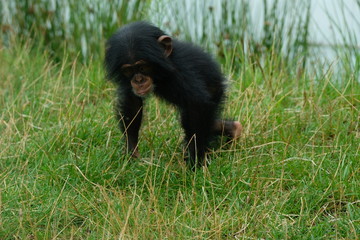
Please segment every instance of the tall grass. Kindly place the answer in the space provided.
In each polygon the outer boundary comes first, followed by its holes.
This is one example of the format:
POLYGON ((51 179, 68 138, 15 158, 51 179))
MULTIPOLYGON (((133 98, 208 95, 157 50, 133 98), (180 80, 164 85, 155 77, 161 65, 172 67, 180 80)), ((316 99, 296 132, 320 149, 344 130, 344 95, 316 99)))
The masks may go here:
MULTIPOLYGON (((71 0, 62 1, 54 0, 48 1, 37 0, 33 1, 16 1, 12 2, 0 1, 1 12, 0 25, 3 39, 8 39, 14 34, 25 39, 34 38, 49 47, 51 54, 58 58, 63 57, 65 47, 69 56, 74 57, 78 55, 82 61, 86 61, 90 58, 102 56, 104 40, 120 26, 130 21, 142 19, 147 19, 159 25, 173 35, 189 39, 194 42, 202 44, 212 51, 222 55, 224 46, 231 49, 235 44, 240 43, 247 51, 258 56, 268 52, 270 48, 285 56, 284 63, 298 58, 300 53, 306 60, 309 22, 309 11, 310 1, 294 1, 283 4, 278 1, 263 1, 263 7, 259 9, 248 0, 240 1, 166 1, 140 1, 136 0, 126 1, 114 1, 106 2, 98 0, 77 1, 71 0), (257 9, 256 19, 251 13, 251 9, 257 9)), ((10 44, 10 40, 4 42, 10 44)))
MULTIPOLYGON (((270 38, 270 44, 254 39, 257 46, 226 38, 216 46, 225 73, 229 78, 228 96, 223 112, 224 117, 238 120, 244 125, 244 135, 238 140, 230 143, 218 138, 221 146, 209 149, 208 154, 211 163, 208 167, 190 171, 183 162, 183 149, 182 134, 175 109, 156 98, 149 98, 145 106, 144 124, 141 130, 140 149, 141 159, 132 159, 124 153, 124 143, 113 113, 113 86, 105 81, 101 58, 92 57, 86 65, 81 64, 81 46, 74 55, 72 43, 63 43, 62 56, 54 60, 54 50, 31 40, 7 39, 4 34, 0 47, 0 239, 359 239, 360 233, 360 167, 360 93, 359 70, 353 64, 342 68, 342 81, 338 81, 336 67, 343 63, 339 61, 312 71, 307 69, 308 65, 294 65, 284 63, 285 56, 277 45, 278 37, 270 38), (298 74, 299 67, 306 68, 298 74)), ((275 31, 277 36, 288 32, 278 26, 278 21, 271 18, 273 12, 279 11, 280 5, 270 5, 265 12, 269 19, 268 30, 260 28, 260 32, 275 31)), ((296 60, 304 57, 300 49, 307 46, 289 44, 290 49, 296 60)), ((357 59, 359 54, 345 51, 357 59)), ((299 20, 299 27, 308 23, 299 20)), ((77 36, 81 36, 81 29, 77 28, 77 36)), ((305 33, 297 39, 307 39, 305 33)), ((226 19, 233 21, 230 13, 226 19)), ((11 2, 13 7, 19 2, 11 2)))
MULTIPOLYGON (((334 81, 331 70, 322 75, 302 75, 300 80, 281 67, 280 63, 264 67, 249 65, 248 56, 242 54, 243 70, 233 74, 224 115, 241 121, 245 128, 243 137, 236 142, 224 143, 222 147, 209 150, 210 165, 195 172, 189 171, 183 162, 182 140, 177 115, 171 107, 153 98, 148 99, 144 124, 141 132, 140 149, 142 158, 135 160, 124 154, 124 145, 112 111, 113 87, 103 80, 103 73, 100 60, 92 62, 85 68, 75 59, 64 59, 57 63, 50 60, 49 54, 30 44, 23 45, 15 44, 12 49, 0 49, 0 147, 0 192, 0 239, 239 239, 247 238, 280 239, 358 239, 360 226, 359 185, 360 148, 359 103, 360 84, 352 78, 346 79, 341 83, 334 81)), ((275 61, 276 57, 269 57, 268 61, 275 61)))
POLYGON ((72 0, 34 0, 32 1, 0 1, 0 27, 2 30, 0 34, 7 44, 11 42, 9 39, 14 34, 24 39, 32 38, 43 42, 48 48, 53 56, 59 59, 63 57, 65 47, 66 49, 66 55, 73 57, 79 56, 81 60, 86 62, 90 57, 101 57, 104 50, 102 46, 105 39, 120 26, 125 23, 142 17, 148 4, 147 1, 132 0, 126 1, 119 0, 113 1, 91 0, 82 1, 72 0))
POLYGON ((223 47, 231 49, 237 44, 240 44, 248 54, 252 54, 257 57, 261 57, 266 54, 273 55, 272 51, 276 51, 276 55, 284 57, 284 63, 293 64, 300 60, 306 65, 306 58, 308 54, 308 46, 310 15, 310 1, 272 1, 264 0, 261 4, 255 5, 254 1, 249 1, 245 0, 241 1, 197 1, 193 0, 183 1, 152 1, 150 12, 161 11, 162 14, 149 14, 151 20, 171 33, 205 46, 211 51, 223 54, 223 47))

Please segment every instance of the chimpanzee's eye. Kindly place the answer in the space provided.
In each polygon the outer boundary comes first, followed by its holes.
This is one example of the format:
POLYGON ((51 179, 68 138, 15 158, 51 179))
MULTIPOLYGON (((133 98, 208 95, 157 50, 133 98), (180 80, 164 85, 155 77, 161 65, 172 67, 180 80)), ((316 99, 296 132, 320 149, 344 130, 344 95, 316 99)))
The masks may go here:
POLYGON ((138 67, 140 68, 138 68, 140 73, 145 74, 150 74, 152 69, 150 65, 146 64, 143 64, 138 67))
POLYGON ((121 70, 122 74, 125 76, 130 78, 131 77, 134 75, 134 71, 132 67, 128 66, 126 67, 122 67, 121 70))

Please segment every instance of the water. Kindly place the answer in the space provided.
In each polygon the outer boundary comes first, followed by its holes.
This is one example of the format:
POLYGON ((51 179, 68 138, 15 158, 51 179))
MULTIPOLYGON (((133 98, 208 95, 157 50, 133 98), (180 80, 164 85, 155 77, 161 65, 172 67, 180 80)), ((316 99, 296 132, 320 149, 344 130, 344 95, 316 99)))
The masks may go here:
MULTIPOLYGON (((324 45, 345 45, 351 43, 355 43, 359 44, 360 36, 360 1, 352 0, 343 1, 337 0, 318 0, 316 1, 312 1, 312 13, 311 15, 313 19, 311 27, 311 42, 324 45)), ((360 45, 356 46, 360 48, 360 45)))

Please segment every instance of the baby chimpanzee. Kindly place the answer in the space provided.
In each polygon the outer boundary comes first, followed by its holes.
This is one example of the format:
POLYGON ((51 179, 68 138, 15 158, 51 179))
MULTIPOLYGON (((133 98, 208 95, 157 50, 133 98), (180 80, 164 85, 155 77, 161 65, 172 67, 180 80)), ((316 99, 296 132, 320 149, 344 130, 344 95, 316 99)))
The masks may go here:
POLYGON ((128 151, 138 158, 138 136, 142 118, 144 98, 152 92, 157 96, 176 106, 179 110, 181 115, 181 123, 185 133, 186 143, 188 147, 190 164, 194 166, 204 164, 205 154, 210 138, 214 135, 223 134, 235 138, 240 136, 242 129, 241 124, 237 121, 220 120, 218 116, 225 91, 225 80, 218 65, 209 54, 205 53, 202 49, 194 45, 173 39, 158 28, 146 22, 134 22, 121 28, 107 41, 105 63, 108 78, 118 86, 117 93, 118 97, 117 110, 120 126, 126 137, 128 151))

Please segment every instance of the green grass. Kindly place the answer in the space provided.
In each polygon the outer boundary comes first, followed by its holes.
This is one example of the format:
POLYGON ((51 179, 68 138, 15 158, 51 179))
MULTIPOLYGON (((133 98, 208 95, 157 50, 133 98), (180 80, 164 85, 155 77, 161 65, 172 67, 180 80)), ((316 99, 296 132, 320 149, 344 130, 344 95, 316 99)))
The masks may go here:
POLYGON ((105 81, 101 60, 96 59, 84 67, 74 59, 65 59, 56 64, 50 61, 48 54, 29 46, 16 45, 11 49, 0 48, 0 239, 260 239, 358 239, 360 235, 360 130, 359 122, 360 86, 355 77, 335 81, 331 71, 324 70, 325 74, 296 76, 286 71, 272 59, 264 62, 263 66, 248 64, 248 59, 242 59, 243 64, 224 62, 224 71, 230 75, 228 98, 224 111, 225 117, 238 119, 245 126, 244 135, 237 141, 209 151, 210 167, 189 171, 183 161, 182 136, 176 111, 170 106, 154 98, 148 99, 144 124, 141 131, 140 151, 142 158, 135 160, 124 154, 124 145, 113 115, 113 86, 105 81))

